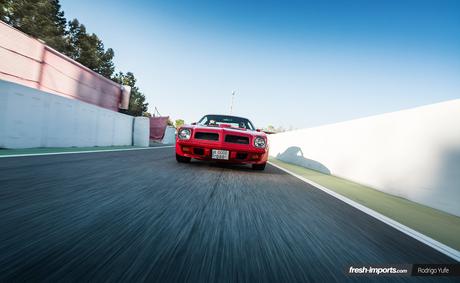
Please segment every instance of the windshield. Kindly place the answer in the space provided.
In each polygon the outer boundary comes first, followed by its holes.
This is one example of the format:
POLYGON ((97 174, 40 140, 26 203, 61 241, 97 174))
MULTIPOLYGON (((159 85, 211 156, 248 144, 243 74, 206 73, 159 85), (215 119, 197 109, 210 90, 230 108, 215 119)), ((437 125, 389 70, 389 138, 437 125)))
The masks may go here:
POLYGON ((199 120, 198 124, 202 125, 211 126, 217 126, 221 124, 227 124, 235 128, 242 128, 250 130, 255 130, 255 128, 251 122, 247 119, 239 117, 220 115, 207 115, 205 116, 199 120))

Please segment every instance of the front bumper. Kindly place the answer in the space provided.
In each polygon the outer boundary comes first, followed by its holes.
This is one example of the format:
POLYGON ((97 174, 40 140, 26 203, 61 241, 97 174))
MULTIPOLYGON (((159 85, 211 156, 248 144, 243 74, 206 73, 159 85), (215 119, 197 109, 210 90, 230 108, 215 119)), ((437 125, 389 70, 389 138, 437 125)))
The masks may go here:
POLYGON ((182 140, 176 139, 176 154, 187 157, 200 160, 210 160, 220 162, 238 163, 247 164, 259 164, 267 162, 268 158, 268 148, 262 149, 256 148, 248 145, 232 144, 217 142, 190 140, 182 140), (212 159, 211 153, 212 149, 223 150, 229 150, 229 160, 212 159))

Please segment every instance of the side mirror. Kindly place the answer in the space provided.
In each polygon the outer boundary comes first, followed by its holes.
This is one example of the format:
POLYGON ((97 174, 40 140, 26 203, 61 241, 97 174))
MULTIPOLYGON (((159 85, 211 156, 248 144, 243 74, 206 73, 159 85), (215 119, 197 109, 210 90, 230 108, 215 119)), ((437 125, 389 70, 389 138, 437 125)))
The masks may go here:
POLYGON ((191 123, 191 125, 196 125, 197 123, 198 122, 195 122, 191 123))
POLYGON ((259 128, 255 130, 258 132, 261 132, 261 129, 259 128))

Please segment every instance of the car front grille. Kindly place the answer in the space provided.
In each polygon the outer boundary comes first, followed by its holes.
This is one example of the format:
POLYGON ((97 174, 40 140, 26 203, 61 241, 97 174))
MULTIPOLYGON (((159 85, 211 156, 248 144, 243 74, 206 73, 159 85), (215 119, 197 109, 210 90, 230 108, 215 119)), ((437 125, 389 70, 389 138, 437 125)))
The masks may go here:
POLYGON ((247 153, 239 152, 236 154, 236 159, 241 160, 242 160, 246 159, 248 155, 247 153))
POLYGON ((244 144, 249 144, 249 139, 248 137, 232 135, 226 135, 225 138, 225 142, 231 143, 244 144))
POLYGON ((215 133, 201 132, 196 132, 195 135, 195 139, 207 140, 218 141, 219 139, 219 134, 215 133))
POLYGON ((194 148, 193 150, 194 154, 200 155, 204 155, 204 149, 202 148, 194 148))

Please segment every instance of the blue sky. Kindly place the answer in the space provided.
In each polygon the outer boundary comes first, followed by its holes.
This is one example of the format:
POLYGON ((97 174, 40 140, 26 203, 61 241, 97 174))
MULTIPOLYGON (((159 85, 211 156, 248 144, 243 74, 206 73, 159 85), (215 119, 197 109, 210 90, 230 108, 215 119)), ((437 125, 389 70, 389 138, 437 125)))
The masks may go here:
POLYGON ((401 0, 333 1, 117 1, 60 0, 67 19, 78 18, 90 32, 95 32, 105 44, 115 50, 115 64, 121 71, 133 71, 142 90, 146 95, 152 112, 155 105, 162 114, 192 122, 207 113, 229 113, 232 90, 236 90, 234 114, 247 116, 259 127, 270 125, 299 128, 315 126, 409 108, 452 99, 460 98, 460 1, 407 1, 401 0))

